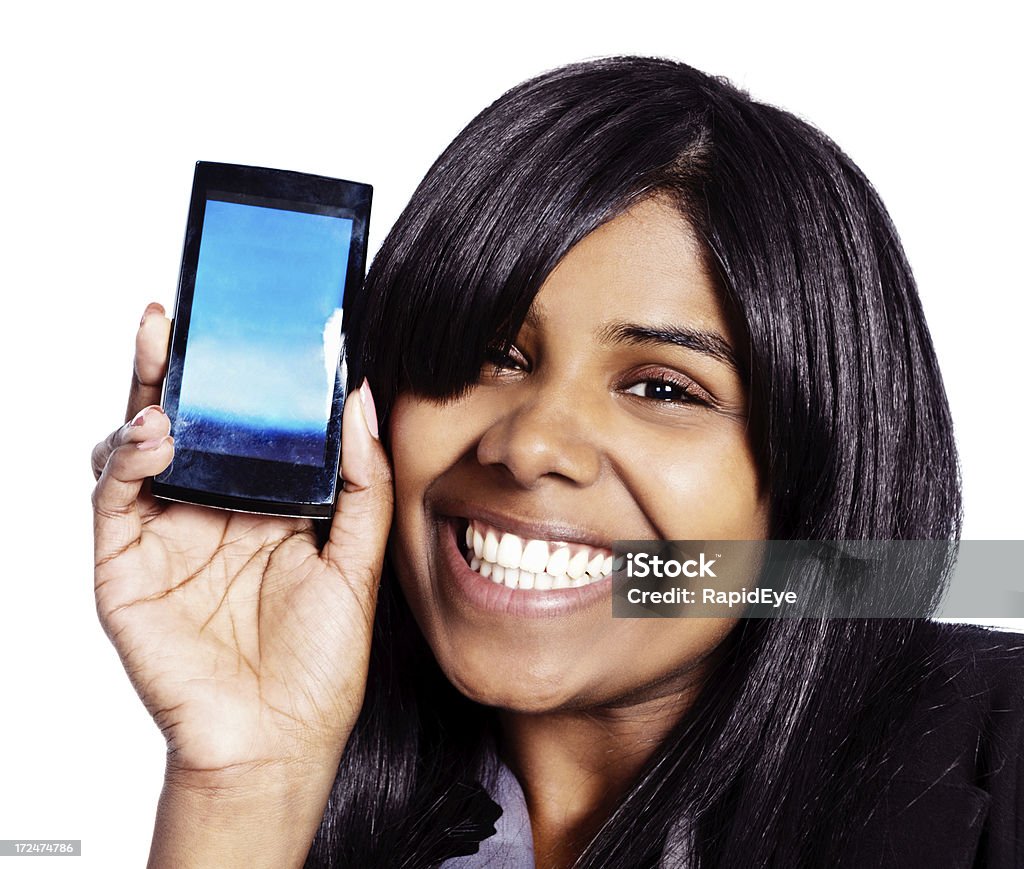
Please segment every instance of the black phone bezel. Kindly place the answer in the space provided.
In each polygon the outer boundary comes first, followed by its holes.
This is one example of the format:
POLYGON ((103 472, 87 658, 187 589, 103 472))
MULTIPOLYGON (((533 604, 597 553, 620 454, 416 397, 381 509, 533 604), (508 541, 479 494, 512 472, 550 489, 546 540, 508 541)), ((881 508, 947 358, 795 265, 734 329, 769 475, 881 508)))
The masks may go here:
MULTIPOLYGON (((162 404, 171 421, 171 432, 174 436, 202 235, 206 203, 211 194, 222 194, 242 202, 251 199, 252 203, 352 218, 353 224, 343 298, 343 334, 350 334, 349 319, 358 305, 365 270, 372 187, 367 184, 291 171, 203 161, 196 164, 183 249, 162 404)), ((341 436, 341 415, 347 388, 343 375, 344 366, 339 365, 326 441, 324 466, 318 467, 177 448, 171 466, 150 481, 153 495, 167 499, 262 514, 330 518, 337 495, 341 436)))

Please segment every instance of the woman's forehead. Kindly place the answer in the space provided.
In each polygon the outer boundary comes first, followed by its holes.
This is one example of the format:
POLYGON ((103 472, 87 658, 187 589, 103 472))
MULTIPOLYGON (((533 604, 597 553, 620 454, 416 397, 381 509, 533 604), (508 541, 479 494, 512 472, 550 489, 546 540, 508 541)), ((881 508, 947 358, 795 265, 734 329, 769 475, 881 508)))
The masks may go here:
POLYGON ((672 324, 728 335, 728 327, 717 287, 707 268, 701 244, 686 218, 662 197, 644 200, 593 231, 572 247, 542 284, 523 323, 527 329, 536 331, 568 325, 599 324, 607 331, 619 323, 639 323, 654 327, 672 324))

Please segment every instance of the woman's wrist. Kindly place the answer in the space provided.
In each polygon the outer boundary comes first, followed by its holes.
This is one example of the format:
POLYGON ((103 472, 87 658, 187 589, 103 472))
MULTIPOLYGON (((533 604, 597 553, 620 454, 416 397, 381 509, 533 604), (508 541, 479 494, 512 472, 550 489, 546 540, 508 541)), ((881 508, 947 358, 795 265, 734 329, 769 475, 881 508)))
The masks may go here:
POLYGON ((321 821, 340 757, 303 758, 261 763, 220 770, 180 770, 169 762, 158 808, 148 869, 216 867, 220 869, 270 867, 301 867, 321 821))

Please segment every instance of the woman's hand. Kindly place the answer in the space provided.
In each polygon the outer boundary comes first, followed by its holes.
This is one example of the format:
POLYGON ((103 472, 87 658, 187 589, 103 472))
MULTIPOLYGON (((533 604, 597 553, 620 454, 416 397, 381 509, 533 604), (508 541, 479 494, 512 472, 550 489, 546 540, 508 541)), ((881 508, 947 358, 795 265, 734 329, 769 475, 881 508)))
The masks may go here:
POLYGON ((217 787, 269 767, 310 767, 337 762, 363 701, 377 588, 392 512, 393 496, 389 463, 378 439, 372 398, 367 386, 347 397, 343 419, 342 464, 345 482, 326 547, 319 551, 310 520, 259 516, 155 500, 145 480, 166 468, 174 455, 168 417, 157 407, 171 325, 158 305, 150 305, 138 332, 134 375, 126 423, 94 448, 95 595, 99 617, 142 701, 167 738, 168 775, 217 787))

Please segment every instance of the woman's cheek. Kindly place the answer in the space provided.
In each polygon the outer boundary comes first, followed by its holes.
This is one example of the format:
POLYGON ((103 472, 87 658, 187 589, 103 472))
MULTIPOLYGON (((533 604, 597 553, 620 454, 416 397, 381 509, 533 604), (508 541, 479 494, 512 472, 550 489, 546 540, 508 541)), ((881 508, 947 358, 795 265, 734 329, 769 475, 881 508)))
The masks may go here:
POLYGON ((667 518, 661 529, 666 539, 763 539, 767 530, 767 509, 759 493, 757 471, 745 438, 724 437, 703 442, 696 442, 659 453, 644 452, 645 476, 639 484, 644 492, 648 514, 667 518))

